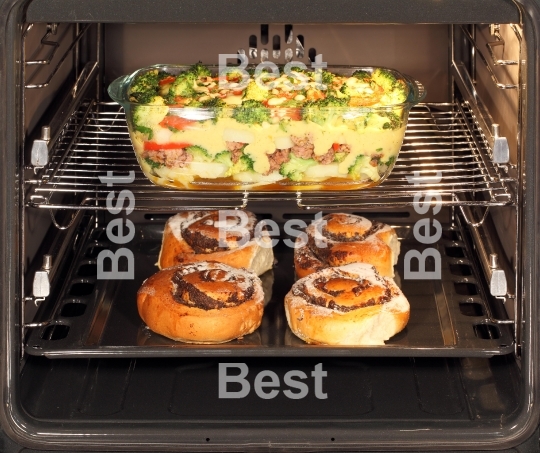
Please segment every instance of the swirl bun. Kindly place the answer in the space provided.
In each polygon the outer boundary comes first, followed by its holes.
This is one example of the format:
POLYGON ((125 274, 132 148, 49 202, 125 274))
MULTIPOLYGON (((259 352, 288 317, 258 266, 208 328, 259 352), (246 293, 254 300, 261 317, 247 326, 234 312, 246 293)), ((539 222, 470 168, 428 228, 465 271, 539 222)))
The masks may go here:
POLYGON ((200 262, 168 268, 157 273, 144 282, 137 294, 137 306, 141 318, 152 331, 174 340, 190 343, 212 344, 226 342, 251 333, 259 327, 263 316, 264 297, 261 280, 251 271, 233 268, 225 264, 213 262, 200 262))
POLYGON ((392 279, 380 276, 372 265, 362 263, 354 263, 339 267, 323 269, 297 281, 285 298, 285 311, 290 328, 296 336, 309 343, 336 345, 380 345, 404 328, 408 322, 410 309, 408 301, 392 279))
POLYGON ((215 261, 227 264, 233 267, 250 269, 259 275, 272 268, 274 259, 271 244, 266 236, 261 236, 258 241, 254 239, 257 223, 255 215, 247 211, 232 211, 234 215, 220 216, 220 211, 186 211, 171 217, 166 223, 158 263, 160 270, 176 265, 204 261, 215 261), (266 242, 268 247, 260 246, 266 242), (250 234, 244 237, 242 233, 250 234))
POLYGON ((312 273, 328 267, 334 267, 357 262, 372 264, 382 276, 394 277, 393 267, 397 262, 401 245, 393 228, 380 222, 373 222, 363 217, 350 214, 336 213, 324 216, 306 227, 307 243, 302 247, 302 236, 297 237, 294 255, 295 269, 298 277, 302 278, 312 273))

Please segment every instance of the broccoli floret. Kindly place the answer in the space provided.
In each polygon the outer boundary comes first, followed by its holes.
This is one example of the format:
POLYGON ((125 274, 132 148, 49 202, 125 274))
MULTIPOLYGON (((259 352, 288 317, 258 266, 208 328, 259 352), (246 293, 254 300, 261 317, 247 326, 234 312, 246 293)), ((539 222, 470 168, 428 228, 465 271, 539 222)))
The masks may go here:
POLYGON ((347 107, 347 102, 342 99, 338 98, 334 96, 329 96, 324 99, 318 101, 316 101, 320 103, 321 107, 330 108, 334 108, 347 107))
POLYGON ((144 158, 145 162, 153 169, 159 168, 163 166, 164 165, 160 163, 153 160, 149 158, 144 158))
POLYGON ((362 175, 364 168, 368 165, 370 160, 368 156, 360 155, 356 157, 355 163, 349 167, 348 172, 351 177, 356 180, 360 179, 362 175))
POLYGON ((253 100, 244 101, 240 106, 236 107, 233 112, 233 118, 237 121, 241 123, 250 124, 260 124, 265 121, 269 121, 270 117, 270 110, 266 107, 259 101, 253 100))
POLYGON ((231 169, 231 174, 235 174, 240 172, 249 171, 253 171, 254 163, 254 161, 248 156, 243 154, 239 159, 233 166, 231 169))
POLYGON ((159 83, 161 80, 169 75, 166 72, 154 69, 147 72, 137 75, 131 84, 129 90, 130 101, 142 104, 147 104, 158 94, 159 88, 159 83))
POLYGON ((393 165, 396 159, 396 156, 391 156, 388 160, 388 161, 384 163, 387 167, 389 167, 393 165))
POLYGON ((210 70, 199 62, 192 66, 186 71, 179 74, 171 86, 168 93, 167 102, 174 105, 176 96, 185 97, 192 97, 197 93, 194 88, 196 81, 201 77, 206 77, 211 76, 210 70))
POLYGON ((147 135, 148 140, 151 140, 153 137, 153 131, 151 128, 139 125, 135 125, 135 128, 137 131, 147 135))
POLYGON ((199 77, 207 77, 211 76, 211 71, 204 65, 199 60, 199 62, 191 66, 187 72, 193 75, 198 78, 199 77))
POLYGON ((358 129, 369 128, 373 130, 386 130, 397 129, 402 126, 402 122, 400 116, 393 112, 388 112, 381 111, 377 112, 368 113, 365 117, 359 117, 355 123, 358 129))
POLYGON ((186 107, 199 108, 204 106, 205 105, 201 102, 195 99, 191 99, 187 104, 185 104, 186 107))
POLYGON ((243 80, 244 74, 241 72, 233 69, 226 73, 226 78, 228 82, 239 82, 243 80))
POLYGON ((282 164, 280 168, 279 173, 283 176, 288 178, 293 181, 298 181, 302 180, 304 174, 307 169, 312 166, 317 165, 317 161, 314 159, 305 159, 299 158, 291 154, 288 162, 282 164))
POLYGON ((188 71, 178 75, 176 79, 171 86, 168 93, 167 100, 168 103, 173 104, 175 103, 175 96, 186 97, 191 97, 196 93, 194 89, 194 85, 196 81, 197 76, 188 71))
POLYGON ((321 125, 325 124, 329 119, 341 114, 343 107, 347 107, 347 99, 338 98, 334 96, 328 96, 327 98, 314 101, 309 101, 305 103, 303 111, 303 120, 314 122, 321 125))
POLYGON ((231 158, 231 152, 227 151, 223 151, 217 154, 216 154, 213 161, 228 166, 228 170, 225 175, 225 177, 231 176, 238 173, 246 171, 253 171, 253 167, 254 163, 252 159, 248 156, 243 154, 234 165, 231 158))
POLYGON ((324 87, 319 85, 317 88, 322 90, 326 90, 332 83, 334 79, 335 75, 328 71, 323 69, 319 69, 310 72, 306 72, 313 81, 317 82, 317 84, 323 84, 324 87))
POLYGON ((148 101, 147 105, 140 105, 134 106, 133 113, 133 121, 135 129, 143 133, 148 134, 148 139, 152 138, 153 134, 152 130, 157 127, 167 114, 169 109, 164 103, 164 99, 159 96, 154 96, 148 101))
POLYGON ((218 97, 213 97, 215 98, 211 98, 208 100, 203 102, 202 105, 203 107, 212 108, 221 108, 226 106, 226 104, 222 99, 218 97))
POLYGON ((352 76, 364 82, 369 83, 371 79, 371 75, 369 72, 362 70, 358 70, 354 72, 353 72, 352 76))
POLYGON ((346 94, 344 89, 345 85, 342 85, 340 89, 335 89, 335 88, 328 91, 328 96, 333 96, 340 99, 345 99, 348 104, 350 97, 350 95, 346 94))
POLYGON ((322 72, 322 83, 328 86, 328 85, 332 84, 333 81, 335 76, 331 72, 324 70, 322 72))
POLYGON ((406 101, 408 94, 408 89, 404 82, 399 81, 398 83, 391 92, 383 94, 380 100, 381 103, 385 105, 391 105, 400 104, 406 101))
POLYGON ((320 71, 316 71, 312 72, 312 76, 315 81, 316 81, 320 80, 320 84, 321 83, 328 86, 329 85, 333 82, 335 75, 330 72, 323 69, 319 72, 320 71))
POLYGON ((388 121, 383 124, 383 129, 396 129, 401 127, 402 123, 400 116, 393 112, 381 112, 380 114, 382 117, 388 119, 386 120, 388 121))
POLYGON ((230 116, 230 109, 226 109, 227 105, 221 98, 215 97, 203 102, 201 107, 209 109, 213 112, 213 121, 216 122, 218 118, 222 118, 225 117, 230 116))
POLYGON ((384 94, 381 99, 381 103, 388 105, 393 104, 398 104, 403 102, 407 99, 408 91, 407 86, 404 81, 397 79, 389 70, 378 68, 373 71, 372 80, 384 90, 384 94))
POLYGON ((227 167, 232 167, 233 165, 231 157, 231 152, 229 151, 224 151, 217 153, 214 157, 214 162, 223 164, 229 166, 227 167))
POLYGON ((370 164, 371 158, 368 156, 360 155, 356 157, 355 163, 349 167, 348 172, 349 176, 354 180, 359 180, 368 178, 374 181, 378 181, 380 177, 376 167, 375 167, 370 164))
POLYGON ((343 161, 347 155, 349 153, 343 152, 336 152, 334 156, 334 162, 339 163, 343 161))
POLYGON ((186 150, 192 157, 194 162, 211 162, 212 158, 209 154, 207 150, 199 146, 195 145, 186 148, 186 150))
POLYGON ((263 101, 269 97, 269 90, 265 88, 260 86, 256 81, 253 80, 248 83, 246 90, 244 92, 244 100, 250 100, 263 101))
POLYGON ((389 71, 385 69, 378 68, 373 71, 372 78, 373 81, 383 88, 385 92, 389 92, 393 89, 397 82, 396 76, 389 71))

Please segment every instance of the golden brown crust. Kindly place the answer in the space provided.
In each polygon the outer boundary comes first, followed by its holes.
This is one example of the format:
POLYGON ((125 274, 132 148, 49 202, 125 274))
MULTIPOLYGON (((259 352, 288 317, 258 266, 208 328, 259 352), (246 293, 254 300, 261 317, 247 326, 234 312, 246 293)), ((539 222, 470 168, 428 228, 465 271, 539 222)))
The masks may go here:
POLYGON ((193 265, 172 267, 156 273, 144 282, 137 294, 137 305, 140 316, 151 330, 171 339, 191 343, 222 343, 251 333, 257 329, 261 323, 263 311, 263 293, 260 280, 252 272, 237 269, 218 263, 200 263, 193 265), (207 292, 207 296, 217 301, 234 301, 223 308, 212 308, 190 297, 191 291, 194 287, 207 292), (239 286, 231 287, 230 281, 214 274, 205 279, 194 274, 206 272, 209 268, 213 272, 226 272, 230 275, 244 275, 246 280, 240 279, 239 286), (239 293, 245 295, 250 291, 245 291, 242 286, 246 282, 253 285, 250 297, 237 304, 234 300, 239 293), (176 282, 185 276, 189 286, 188 290, 180 291, 176 282))
POLYGON ((328 215, 310 225, 306 230, 308 241, 305 246, 299 247, 302 237, 298 236, 294 256, 295 269, 298 277, 302 278, 327 267, 334 267, 359 262, 368 263, 374 265, 379 273, 384 276, 393 277, 394 273, 393 267, 396 262, 399 251, 399 243, 394 229, 389 226, 376 222, 372 222, 362 217, 349 214, 336 213, 328 215))
POLYGON ((293 333, 306 342, 316 344, 341 345, 383 345, 385 341, 405 328, 409 318, 410 308, 407 300, 392 279, 379 276, 372 266, 362 263, 356 263, 336 268, 327 268, 297 281, 285 298, 285 309, 288 322, 293 333))
POLYGON ((226 244, 219 244, 219 229, 214 226, 214 222, 219 222, 219 211, 189 211, 176 215, 169 219, 165 226, 158 265, 161 270, 175 265, 207 261, 216 261, 238 268, 244 268, 254 270, 259 276, 273 266, 273 251, 271 247, 261 247, 264 242, 261 238, 260 243, 253 239, 253 232, 256 222, 254 215, 245 211, 249 222, 246 227, 251 234, 251 238, 243 244, 239 235, 232 232, 226 235, 226 244))
MULTIPOLYGON (((310 344, 342 345, 347 346, 379 345, 384 344, 378 341, 350 342, 339 339, 348 330, 348 325, 360 325, 368 322, 381 314, 382 306, 377 305, 368 307, 342 314, 334 312, 323 318, 315 307, 306 303, 302 304, 291 304, 289 293, 285 299, 286 313, 289 325, 293 333, 304 341, 310 344)), ((388 320, 392 325, 393 334, 388 337, 389 338, 404 329, 408 322, 409 318, 409 311, 403 312, 398 311, 388 316, 388 320)))

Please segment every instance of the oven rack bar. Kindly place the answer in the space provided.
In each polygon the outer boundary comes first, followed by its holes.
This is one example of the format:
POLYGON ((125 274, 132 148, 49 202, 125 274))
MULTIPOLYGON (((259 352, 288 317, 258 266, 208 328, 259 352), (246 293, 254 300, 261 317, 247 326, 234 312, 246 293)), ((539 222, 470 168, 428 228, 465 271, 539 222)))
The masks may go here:
MULTIPOLYGON (((85 24, 80 27, 76 26, 76 33, 68 47, 58 59, 53 67, 52 63, 60 46, 60 40, 55 41, 51 40, 51 35, 56 35, 57 31, 58 23, 51 23, 47 25, 46 33, 41 40, 42 47, 50 47, 50 51, 44 59, 32 60, 24 60, 26 66, 33 66, 38 65, 42 67, 47 66, 52 67, 52 69, 44 81, 40 83, 31 83, 25 80, 24 89, 39 89, 48 87, 51 82, 70 54, 77 53, 77 45, 87 33, 92 24, 85 24)), ((23 47, 29 33, 35 25, 29 23, 23 35, 23 47)))
MULTIPOLYGON (((485 57, 472 34, 462 24, 461 29, 463 34, 474 48, 479 59, 487 70, 491 79, 496 87, 501 90, 518 89, 519 87, 519 83, 504 83, 500 82, 497 76, 485 57)), ((494 65, 515 65, 519 64, 519 61, 514 62, 507 60, 496 60, 493 53, 493 43, 487 43, 487 48, 489 49, 491 57, 494 62, 494 65)), ((521 46, 521 33, 515 25, 511 27, 521 46)))
POLYGON ((405 207, 413 205, 415 196, 420 192, 440 195, 442 205, 499 206, 515 204, 514 188, 516 180, 507 174, 508 168, 491 162, 491 149, 468 104, 444 103, 421 104, 412 109, 400 155, 390 176, 380 186, 359 190, 327 191, 251 191, 247 190, 215 191, 203 185, 200 190, 177 190, 160 187, 151 183, 140 170, 131 144, 123 111, 116 103, 95 103, 88 113, 89 103, 83 103, 78 111, 73 114, 52 152, 48 165, 26 180, 26 205, 32 207, 50 209, 68 209, 107 210, 106 197, 113 189, 99 180, 111 170, 116 174, 126 174, 130 171, 135 171, 135 180, 127 187, 135 197, 135 210, 159 212, 186 209, 245 208, 249 202, 258 200, 273 201, 295 200, 299 208, 335 210, 375 207, 405 207))

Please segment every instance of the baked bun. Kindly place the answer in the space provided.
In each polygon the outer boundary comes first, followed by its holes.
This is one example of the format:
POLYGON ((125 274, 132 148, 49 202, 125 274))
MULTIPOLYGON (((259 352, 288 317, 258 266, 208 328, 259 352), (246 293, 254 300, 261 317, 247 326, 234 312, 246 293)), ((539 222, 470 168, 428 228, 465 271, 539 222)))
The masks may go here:
POLYGON ((226 342, 251 333, 257 329, 261 323, 263 313, 264 299, 261 281, 253 272, 243 269, 237 269, 222 263, 212 262, 200 262, 168 268, 158 272, 146 280, 138 291, 137 298, 138 311, 142 319, 152 331, 174 340, 190 343, 210 344, 226 342))
POLYGON ((382 276, 394 277, 394 271, 393 267, 397 262, 400 250, 400 244, 393 228, 380 222, 373 222, 363 217, 350 214, 334 213, 325 216, 313 222, 306 228, 307 244, 303 244, 302 236, 297 236, 294 254, 295 269, 298 277, 302 278, 312 273, 328 267, 334 267, 357 262, 372 264, 382 276))
POLYGON ((385 341, 406 327, 409 317, 410 307, 406 298, 391 278, 383 277, 378 274, 373 266, 363 263, 354 263, 339 267, 323 269, 297 281, 285 298, 285 308, 287 320, 293 333, 301 339, 309 343, 333 345, 383 345, 385 341))
POLYGON ((269 237, 265 235, 265 231, 257 227, 257 220, 253 213, 246 211, 223 211, 220 217, 220 211, 186 211, 169 218, 165 226, 158 264, 159 269, 164 269, 175 265, 205 261, 215 261, 227 264, 233 267, 249 269, 260 275, 272 268, 274 259, 272 245, 269 237))

